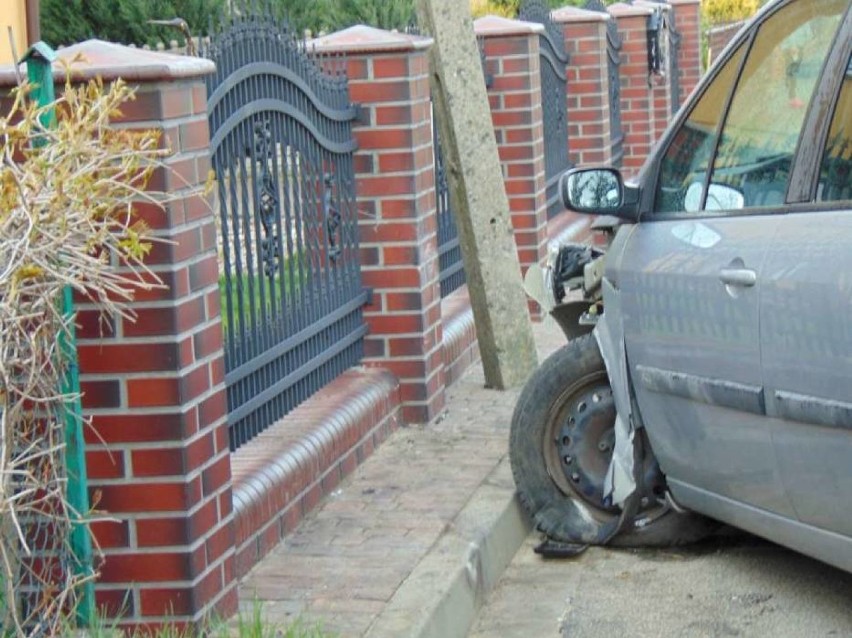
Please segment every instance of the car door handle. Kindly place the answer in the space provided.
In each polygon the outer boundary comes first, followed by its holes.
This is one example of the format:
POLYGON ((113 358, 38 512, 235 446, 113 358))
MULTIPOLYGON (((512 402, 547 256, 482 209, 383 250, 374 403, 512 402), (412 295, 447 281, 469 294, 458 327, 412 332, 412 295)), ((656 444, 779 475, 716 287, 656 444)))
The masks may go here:
POLYGON ((719 279, 726 285, 742 287, 751 287, 755 285, 757 281, 757 275, 755 271, 747 268, 725 268, 720 271, 719 279))

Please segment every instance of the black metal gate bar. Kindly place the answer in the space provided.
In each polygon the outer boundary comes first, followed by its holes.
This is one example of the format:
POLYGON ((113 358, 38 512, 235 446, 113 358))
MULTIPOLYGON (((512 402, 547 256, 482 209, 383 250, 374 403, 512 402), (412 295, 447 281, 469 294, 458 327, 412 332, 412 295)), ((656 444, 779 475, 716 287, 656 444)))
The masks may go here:
POLYGON ((681 91, 680 80, 679 57, 681 46, 682 37, 677 28, 675 22, 674 8, 669 2, 666 22, 668 37, 668 57, 669 67, 668 71, 669 75, 671 99, 671 114, 674 115, 678 110, 681 104, 681 91))
POLYGON ((463 285, 466 281, 458 232, 450 200, 449 184, 447 178, 441 142, 438 127, 434 120, 434 109, 433 111, 433 138, 436 192, 437 216, 438 225, 437 236, 439 257, 440 289, 442 298, 447 296, 463 285))
POLYGON ((550 10, 542 0, 524 0, 520 6, 519 19, 541 24, 546 28, 540 35, 540 66, 544 135, 547 209, 549 217, 553 217, 564 210, 558 190, 559 179, 563 172, 572 166, 569 157, 567 94, 567 68, 569 57, 565 49, 564 35, 560 26, 552 20, 550 10))
MULTIPOLYGON (((624 154, 624 134, 622 125, 621 108, 620 72, 622 41, 618 31, 616 20, 611 15, 607 23, 607 52, 610 122, 612 150, 611 164, 617 167, 621 166, 624 154)), ((602 0, 587 0, 584 9, 609 14, 602 0)))
POLYGON ((293 35, 268 12, 242 7, 231 15, 203 53, 217 64, 217 72, 207 80, 212 164, 218 180, 221 223, 220 236, 226 376, 232 450, 249 440, 359 360, 366 328, 360 311, 368 296, 361 285, 352 154, 356 147, 351 128, 357 111, 349 102, 347 81, 340 72, 325 72, 293 35))

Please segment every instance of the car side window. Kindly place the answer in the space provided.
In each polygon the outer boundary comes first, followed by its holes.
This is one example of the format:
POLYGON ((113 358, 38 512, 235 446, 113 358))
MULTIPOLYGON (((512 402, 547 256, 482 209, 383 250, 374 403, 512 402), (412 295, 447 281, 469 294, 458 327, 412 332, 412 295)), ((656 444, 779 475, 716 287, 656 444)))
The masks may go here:
POLYGON ((780 205, 784 203, 791 166, 809 103, 815 91, 822 67, 849 0, 827 0, 819 2, 795 2, 784 7, 766 20, 757 33, 739 81, 722 131, 704 208, 712 210, 780 205))
POLYGON ((852 57, 850 57, 830 128, 825 151, 821 164, 817 195, 817 201, 852 200, 852 57))
POLYGON ((744 47, 742 47, 728 60, 693 108, 685 122, 675 135, 662 160, 655 201, 654 212, 661 213, 699 210, 700 206, 704 180, 713 152, 720 122, 725 109, 725 105, 741 65, 744 47))
POLYGON ((791 164, 808 106, 817 84, 822 66, 849 0, 826 0, 818 2, 798 1, 783 7, 766 19, 757 32, 744 65, 742 61, 745 44, 729 59, 692 110, 687 120, 676 134, 662 161, 654 208, 657 213, 711 210, 732 210, 784 203, 791 164), (735 83, 735 91, 726 115, 726 103, 735 83), (706 178, 712 165, 711 179, 706 178), (720 133, 719 123, 724 116, 720 133))

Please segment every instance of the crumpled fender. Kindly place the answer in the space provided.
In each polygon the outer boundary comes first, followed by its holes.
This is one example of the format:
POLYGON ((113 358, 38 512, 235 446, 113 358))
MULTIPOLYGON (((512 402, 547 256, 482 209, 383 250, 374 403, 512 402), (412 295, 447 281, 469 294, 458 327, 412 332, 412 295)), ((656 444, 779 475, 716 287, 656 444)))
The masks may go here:
POLYGON ((627 362, 623 333, 623 325, 619 302, 614 297, 618 293, 607 279, 603 279, 604 310, 602 317, 598 321, 594 333, 607 369, 617 413, 615 425, 615 440, 613 456, 604 484, 604 496, 610 498, 613 503, 621 506, 636 489, 634 451, 635 422, 629 388, 627 362))
POLYGON ((615 428, 615 443, 613 456, 604 485, 604 496, 610 498, 612 502, 625 508, 626 500, 636 492, 636 453, 634 442, 638 419, 635 418, 624 338, 624 327, 621 302, 617 279, 623 253, 633 227, 623 227, 619 231, 608 252, 606 273, 602 281, 602 292, 604 303, 604 312, 597 322, 594 333, 607 369, 617 413, 615 428))

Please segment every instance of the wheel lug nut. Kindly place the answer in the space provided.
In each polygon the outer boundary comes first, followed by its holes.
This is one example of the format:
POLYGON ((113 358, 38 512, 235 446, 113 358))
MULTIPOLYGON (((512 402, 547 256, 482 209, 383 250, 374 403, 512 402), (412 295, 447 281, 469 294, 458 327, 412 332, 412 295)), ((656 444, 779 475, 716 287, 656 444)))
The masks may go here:
POLYGON ((576 472, 571 475, 572 482, 573 481, 576 483, 580 481, 580 475, 576 472))

